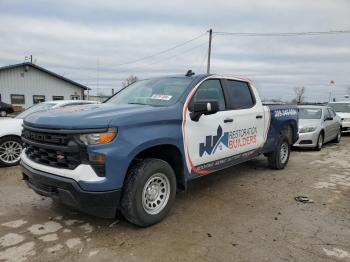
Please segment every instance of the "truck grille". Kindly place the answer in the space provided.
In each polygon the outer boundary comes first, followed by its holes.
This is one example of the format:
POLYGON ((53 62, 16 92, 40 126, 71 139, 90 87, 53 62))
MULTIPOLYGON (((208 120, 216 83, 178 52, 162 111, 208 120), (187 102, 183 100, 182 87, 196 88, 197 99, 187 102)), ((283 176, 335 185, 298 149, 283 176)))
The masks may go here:
POLYGON ((72 170, 76 168, 82 161, 81 157, 83 152, 80 149, 80 145, 74 140, 72 136, 65 134, 59 134, 46 132, 40 132, 29 130, 24 127, 22 134, 22 139, 26 148, 25 152, 27 157, 33 161, 37 163, 54 167, 59 168, 71 169, 72 170))
POLYGON ((23 137, 30 140, 42 143, 45 143, 59 145, 67 145, 68 143, 68 139, 67 135, 61 134, 56 134, 44 133, 36 132, 25 129, 24 129, 22 133, 22 137, 23 137))

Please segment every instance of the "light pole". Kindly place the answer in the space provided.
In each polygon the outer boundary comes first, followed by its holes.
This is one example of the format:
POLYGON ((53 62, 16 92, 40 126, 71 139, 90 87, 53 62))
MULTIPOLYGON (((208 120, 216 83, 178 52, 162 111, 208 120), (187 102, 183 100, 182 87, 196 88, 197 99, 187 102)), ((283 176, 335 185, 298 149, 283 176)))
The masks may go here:
POLYGON ((210 67, 211 57, 211 53, 212 37, 212 29, 211 29, 207 32, 209 32, 209 38, 208 53, 207 70, 207 74, 210 74, 210 67))
POLYGON ((331 80, 330 83, 330 89, 329 98, 329 102, 331 102, 332 98, 332 85, 335 85, 335 81, 333 80, 331 80))

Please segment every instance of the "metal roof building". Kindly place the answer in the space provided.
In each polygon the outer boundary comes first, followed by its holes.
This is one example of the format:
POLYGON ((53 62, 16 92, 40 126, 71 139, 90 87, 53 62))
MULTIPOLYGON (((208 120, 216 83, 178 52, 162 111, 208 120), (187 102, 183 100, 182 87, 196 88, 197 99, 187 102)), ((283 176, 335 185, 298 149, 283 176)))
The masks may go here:
POLYGON ((18 64, 0 67, 0 101, 25 108, 27 108, 32 105, 39 102, 55 100, 84 99, 84 91, 90 88, 50 71, 30 62, 27 62, 18 64))

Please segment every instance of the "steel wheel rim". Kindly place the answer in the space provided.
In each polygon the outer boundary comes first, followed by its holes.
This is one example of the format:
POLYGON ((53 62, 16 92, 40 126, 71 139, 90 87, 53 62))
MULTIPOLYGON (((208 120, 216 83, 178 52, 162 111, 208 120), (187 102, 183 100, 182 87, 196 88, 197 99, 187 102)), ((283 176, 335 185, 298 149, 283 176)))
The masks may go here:
POLYGON ((283 143, 281 146, 280 153, 280 160, 283 165, 286 161, 287 161, 289 152, 289 148, 287 143, 283 143))
POLYGON ((0 145, 0 160, 5 163, 10 164, 16 163, 20 159, 20 155, 22 151, 22 146, 19 142, 15 141, 6 141, 0 145))
POLYGON ((155 215, 161 212, 167 204, 169 199, 170 193, 170 184, 169 180, 165 174, 161 173, 156 173, 151 176, 147 181, 143 189, 142 196, 142 205, 146 213, 153 215, 155 215))
POLYGON ((6 116, 6 111, 1 111, 0 114, 3 118, 4 117, 6 116))

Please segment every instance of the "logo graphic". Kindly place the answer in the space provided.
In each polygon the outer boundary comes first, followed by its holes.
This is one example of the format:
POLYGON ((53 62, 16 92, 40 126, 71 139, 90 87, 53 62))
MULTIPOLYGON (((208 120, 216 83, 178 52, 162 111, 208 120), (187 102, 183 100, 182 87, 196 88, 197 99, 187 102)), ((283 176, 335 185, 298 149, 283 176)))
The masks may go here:
POLYGON ((61 154, 57 154, 57 158, 56 156, 57 160, 60 160, 58 161, 63 160, 65 159, 65 156, 61 154))
POLYGON ((205 137, 205 142, 199 144, 199 156, 201 157, 205 154, 210 155, 215 154, 218 148, 222 150, 226 148, 232 150, 245 147, 249 145, 257 143, 256 139, 257 133, 257 127, 252 127, 246 128, 225 132, 224 133, 220 124, 217 129, 216 135, 210 135, 205 137))

